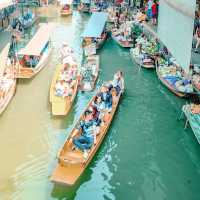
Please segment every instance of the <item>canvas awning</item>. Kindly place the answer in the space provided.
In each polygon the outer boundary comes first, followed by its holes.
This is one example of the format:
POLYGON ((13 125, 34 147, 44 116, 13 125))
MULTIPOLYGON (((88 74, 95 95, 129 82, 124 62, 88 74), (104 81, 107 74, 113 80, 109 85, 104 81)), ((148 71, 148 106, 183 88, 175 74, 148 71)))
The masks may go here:
POLYGON ((0 75, 3 74, 7 63, 7 60, 10 47, 10 43, 8 43, 1 52, 0 55, 0 75))
POLYGON ((17 53, 20 55, 28 55, 39 56, 41 53, 43 49, 47 43, 49 41, 51 32, 53 29, 54 25, 52 24, 44 24, 46 25, 42 25, 31 40, 30 41, 25 48, 23 48, 17 53))
POLYGON ((107 21, 108 15, 107 13, 103 12, 94 12, 89 20, 89 21, 82 35, 82 37, 91 37, 96 38, 101 37, 101 35, 104 29, 106 21, 107 21))

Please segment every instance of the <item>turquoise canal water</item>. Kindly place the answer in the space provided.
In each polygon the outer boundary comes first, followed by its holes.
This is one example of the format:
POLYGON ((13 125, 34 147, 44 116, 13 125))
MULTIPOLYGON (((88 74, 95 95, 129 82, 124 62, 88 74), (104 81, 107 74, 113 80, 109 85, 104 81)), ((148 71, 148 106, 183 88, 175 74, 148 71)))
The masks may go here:
MULTIPOLYGON (((154 71, 139 70, 136 64, 132 63, 129 55, 129 51, 121 48, 110 38, 100 52, 101 58, 101 70, 98 82, 98 87, 104 80, 110 80, 115 72, 119 69, 123 70, 125 75, 126 90, 107 135, 100 149, 87 169, 75 186, 69 187, 57 186, 50 182, 49 178, 57 162, 56 155, 91 97, 95 93, 78 93, 75 103, 69 115, 63 118, 52 117, 49 103, 49 88, 56 64, 59 63, 58 56, 58 50, 63 41, 67 41, 76 51, 78 58, 81 54, 80 43, 80 36, 88 19, 88 15, 81 15, 75 11, 72 18, 64 18, 52 17, 42 18, 42 21, 52 21, 57 23, 52 38, 54 50, 47 67, 32 80, 19 80, 16 94, 8 108, 0 118, 0 200, 89 200, 179 200, 200 200, 200 148, 190 128, 184 130, 184 121, 177 121, 180 114, 181 107, 185 101, 176 97, 160 84, 154 71)), ((1 33, 1 45, 5 44, 8 37, 6 33, 1 33)))

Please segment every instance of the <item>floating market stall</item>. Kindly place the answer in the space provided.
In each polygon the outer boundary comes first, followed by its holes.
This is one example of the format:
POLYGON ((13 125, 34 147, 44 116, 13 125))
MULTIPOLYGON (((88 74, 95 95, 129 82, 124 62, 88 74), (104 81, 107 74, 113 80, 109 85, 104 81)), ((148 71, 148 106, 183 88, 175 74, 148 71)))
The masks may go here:
POLYGON ((96 49, 100 49, 103 45, 107 37, 106 24, 107 19, 108 15, 107 13, 103 12, 94 12, 90 18, 88 23, 82 35, 83 41, 82 46, 83 44, 83 48, 86 48, 91 45, 95 46, 96 49))
POLYGON ((140 66, 144 68, 146 68, 150 69, 155 68, 155 62, 157 55, 159 52, 159 50, 160 46, 158 41, 156 40, 158 39, 148 39, 143 33, 141 36, 136 39, 136 44, 134 49, 133 47, 130 51, 132 59, 140 66))
POLYGON ((185 77, 184 71, 182 69, 176 62, 177 61, 173 58, 172 58, 168 61, 162 58, 159 58, 158 63, 156 67, 156 70, 158 77, 163 84, 171 91, 175 94, 180 97, 187 97, 194 92, 192 84, 190 79, 185 77))

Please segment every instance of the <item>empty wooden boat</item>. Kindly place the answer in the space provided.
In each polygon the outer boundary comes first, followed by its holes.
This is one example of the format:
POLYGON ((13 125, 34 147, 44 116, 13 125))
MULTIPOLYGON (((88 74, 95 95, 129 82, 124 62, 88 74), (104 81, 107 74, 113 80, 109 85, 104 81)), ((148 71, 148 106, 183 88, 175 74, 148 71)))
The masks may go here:
MULTIPOLYGON (((101 123, 99 127, 99 133, 96 137, 96 142, 95 144, 93 143, 88 153, 87 157, 85 157, 83 152, 78 149, 73 149, 74 145, 73 144, 73 139, 78 137, 77 136, 82 133, 77 133, 77 129, 75 128, 73 129, 61 150, 58 155, 58 163, 50 179, 54 182, 60 184, 71 185, 69 186, 74 185, 79 178, 87 167, 90 162, 99 148, 103 140, 107 133, 119 103, 121 92, 117 97, 115 91, 112 92, 113 100, 111 112, 105 111, 104 115, 105 119, 104 118, 104 123, 101 123)), ((85 111, 90 107, 93 102, 95 98, 94 96, 91 101, 89 103, 85 111)), ((78 125, 83 118, 83 114, 78 121, 77 125, 75 127, 78 125)))
POLYGON ((0 55, 0 114, 5 110, 12 99, 15 93, 16 89, 16 83, 15 70, 14 66, 7 62, 8 60, 8 55, 10 47, 10 44, 7 44, 5 48, 2 51, 0 55))
POLYGON ((95 88, 95 84, 97 80, 99 72, 99 55, 94 55, 86 57, 84 62, 81 68, 81 78, 79 86, 80 86, 80 90, 85 91, 91 91, 95 88))
POLYGON ((50 101, 52 109, 52 114, 55 116, 64 116, 68 114, 72 106, 77 93, 79 80, 78 82, 77 68, 77 64, 75 65, 71 65, 68 63, 64 64, 66 65, 61 64, 57 66, 53 77, 50 89, 50 101))
POLYGON ((50 40, 50 35, 53 29, 53 24, 44 24, 46 25, 42 25, 27 45, 27 46, 23 48, 19 51, 17 56, 18 58, 18 62, 16 66, 17 72, 17 78, 31 78, 37 74, 39 72, 45 67, 49 59, 52 49, 51 43, 50 40))

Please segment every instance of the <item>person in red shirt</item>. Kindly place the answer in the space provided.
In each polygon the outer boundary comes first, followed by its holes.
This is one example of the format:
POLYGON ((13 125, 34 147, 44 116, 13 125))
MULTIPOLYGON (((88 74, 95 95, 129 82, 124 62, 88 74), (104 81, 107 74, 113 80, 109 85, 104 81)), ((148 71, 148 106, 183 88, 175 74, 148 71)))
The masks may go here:
POLYGON ((156 25, 157 24, 158 12, 158 5, 157 0, 154 0, 154 2, 152 6, 152 21, 153 25, 156 25))

